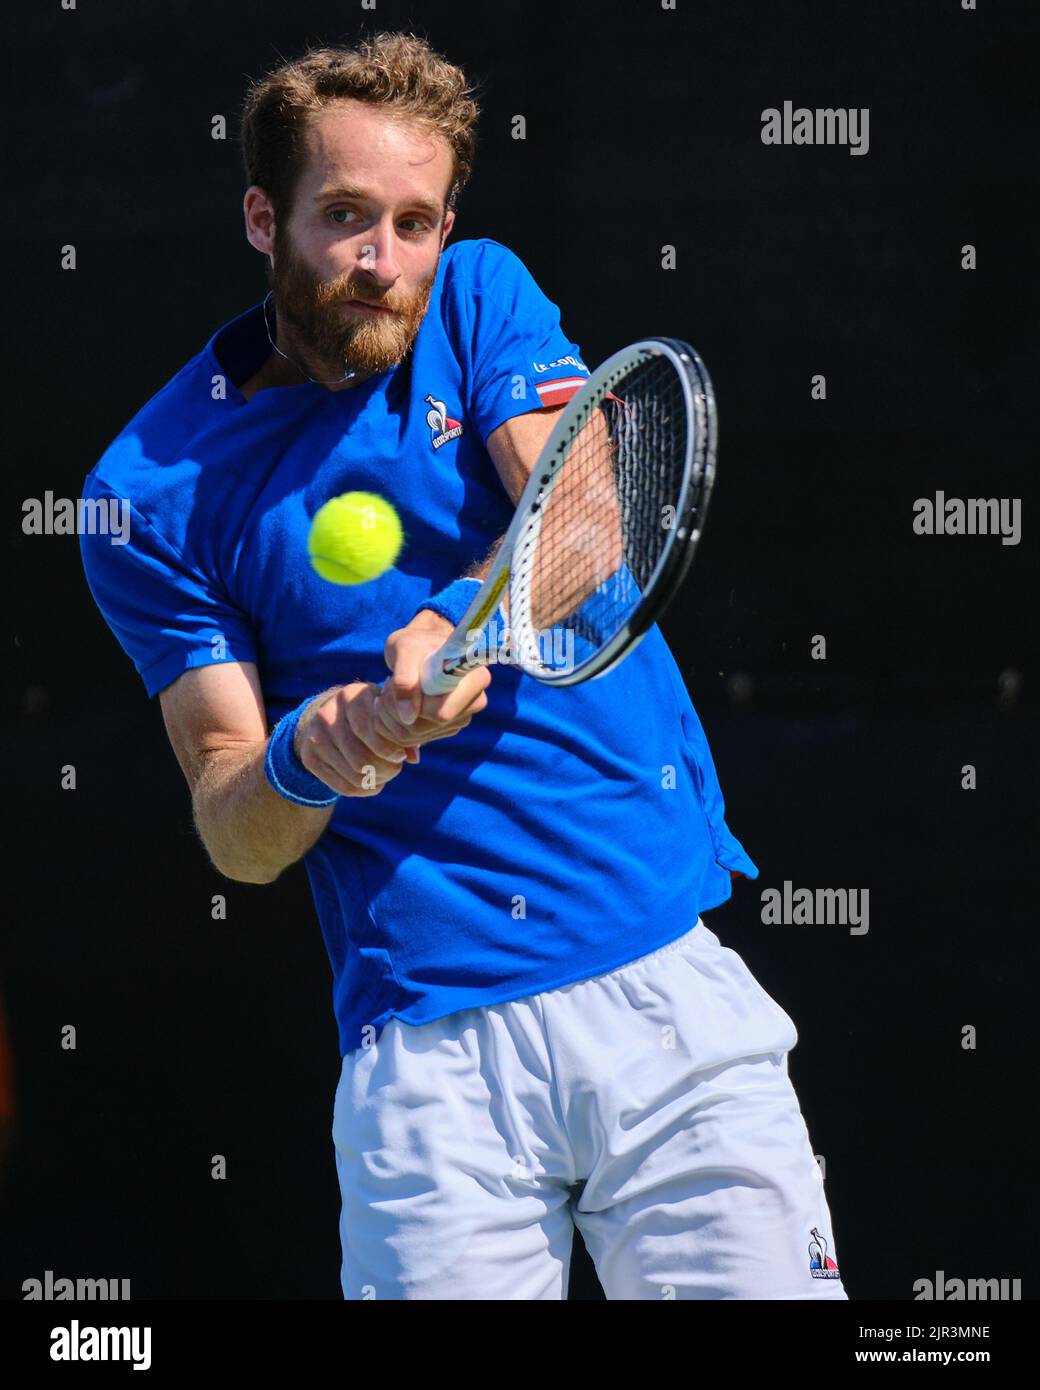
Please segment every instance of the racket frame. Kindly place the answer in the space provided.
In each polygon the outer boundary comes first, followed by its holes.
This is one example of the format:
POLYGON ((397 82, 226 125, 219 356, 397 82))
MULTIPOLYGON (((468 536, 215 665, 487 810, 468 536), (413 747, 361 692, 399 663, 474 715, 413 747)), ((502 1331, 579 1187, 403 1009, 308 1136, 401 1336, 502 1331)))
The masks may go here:
POLYGON ((513 556, 521 539, 535 535, 560 470, 569 455, 571 443, 614 386, 651 355, 666 355, 681 385, 688 426, 675 521, 641 598, 626 622, 602 648, 572 669, 559 671, 547 666, 515 663, 526 673, 546 684, 568 686, 605 675, 636 647, 683 582, 701 534, 715 473, 717 417, 713 388, 705 366, 693 348, 682 340, 660 337, 638 341, 618 351, 594 370, 565 407, 541 451, 517 505, 516 511, 488 573, 452 634, 440 648, 425 659, 421 683, 425 694, 450 692, 468 671, 486 663, 473 656, 474 633, 482 632, 510 586, 510 639, 513 643, 513 615, 526 599, 516 589, 513 556))

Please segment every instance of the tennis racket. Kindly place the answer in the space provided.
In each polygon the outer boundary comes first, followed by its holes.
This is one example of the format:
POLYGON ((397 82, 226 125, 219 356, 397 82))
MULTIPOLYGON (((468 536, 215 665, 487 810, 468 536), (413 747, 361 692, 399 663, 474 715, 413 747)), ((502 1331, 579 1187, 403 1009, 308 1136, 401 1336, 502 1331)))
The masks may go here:
POLYGON ((542 683, 567 686, 605 675, 633 650, 679 589, 699 541, 714 480, 717 424, 713 391, 708 373, 693 347, 679 339, 661 338, 639 341, 612 355, 592 374, 563 410, 532 472, 490 570, 450 638, 424 662, 421 683, 425 694, 446 693, 477 665, 508 661, 542 683), (488 634, 487 624, 497 609, 505 620, 505 633, 488 634))

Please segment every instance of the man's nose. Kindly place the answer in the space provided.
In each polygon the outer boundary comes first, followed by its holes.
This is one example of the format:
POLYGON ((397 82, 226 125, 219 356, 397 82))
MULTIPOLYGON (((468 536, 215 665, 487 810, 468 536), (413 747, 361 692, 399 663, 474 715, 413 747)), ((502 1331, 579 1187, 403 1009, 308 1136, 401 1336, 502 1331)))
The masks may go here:
POLYGON ((400 276, 400 268, 397 262, 390 231, 370 233, 362 245, 359 257, 359 269, 366 271, 381 288, 390 288, 400 276))

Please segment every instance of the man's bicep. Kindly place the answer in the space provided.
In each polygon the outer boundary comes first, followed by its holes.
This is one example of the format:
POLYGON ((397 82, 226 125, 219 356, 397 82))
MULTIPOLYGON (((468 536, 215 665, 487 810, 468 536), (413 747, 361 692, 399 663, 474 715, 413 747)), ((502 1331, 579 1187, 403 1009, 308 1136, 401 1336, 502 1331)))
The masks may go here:
POLYGON ((539 409, 514 416, 502 423, 488 436, 487 448, 504 487, 513 503, 517 504, 537 460, 565 405, 539 409))
MULTIPOLYGON (((515 506, 566 404, 562 403, 509 418, 488 436, 487 447, 503 485, 515 506)), ((612 482, 615 457, 615 448, 606 419, 600 409, 588 417, 576 442, 571 444, 572 456, 568 459, 569 481, 563 485, 581 488, 590 486, 595 479, 600 479, 596 496, 613 496, 612 482)))
POLYGON ((268 732, 264 703, 256 664, 252 662, 222 662, 190 668, 159 693, 159 701, 170 742, 192 793, 209 754, 219 751, 246 747, 264 741, 268 732))

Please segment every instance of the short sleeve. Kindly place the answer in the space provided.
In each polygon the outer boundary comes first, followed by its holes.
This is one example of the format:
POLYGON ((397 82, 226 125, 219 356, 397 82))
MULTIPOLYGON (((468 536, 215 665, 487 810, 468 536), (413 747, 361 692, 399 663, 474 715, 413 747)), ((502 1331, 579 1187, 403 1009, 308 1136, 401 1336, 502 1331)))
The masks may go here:
POLYGON ((92 533, 80 528, 80 549, 88 585, 103 617, 142 678, 151 699, 186 670, 210 664, 257 660, 257 638, 247 616, 220 590, 220 586, 187 562, 136 507, 92 473, 84 483, 83 498, 101 501, 107 508, 122 507, 130 524, 104 535, 99 527, 92 533))
POLYGON ((475 244, 477 249, 465 270, 469 332, 469 407, 483 442, 503 421, 529 411, 566 402, 590 375, 579 348, 561 328, 559 308, 544 294, 518 257, 499 243, 486 239, 475 244))

